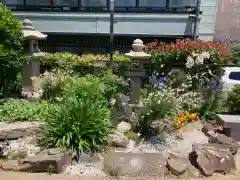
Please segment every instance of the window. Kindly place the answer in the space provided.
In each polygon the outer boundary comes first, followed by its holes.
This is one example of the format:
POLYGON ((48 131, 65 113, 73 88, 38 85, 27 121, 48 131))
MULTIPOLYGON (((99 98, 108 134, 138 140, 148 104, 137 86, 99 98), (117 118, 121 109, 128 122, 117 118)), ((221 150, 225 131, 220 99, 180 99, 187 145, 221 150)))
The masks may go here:
POLYGON ((231 72, 229 75, 229 79, 234 80, 240 80, 240 72, 231 72))
POLYGON ((139 0, 139 6, 146 7, 166 7, 166 0, 139 0))
POLYGON ((50 6, 51 4, 51 0, 33 0, 35 1, 31 0, 26 0, 26 5, 35 6, 50 6))
POLYGON ((115 0, 114 4, 115 2, 115 6, 124 7, 135 7, 136 5, 136 1, 134 0, 115 0))
POLYGON ((7 5, 23 5, 24 4, 24 0, 3 0, 3 3, 7 5))
POLYGON ((82 0, 82 6, 85 7, 106 7, 107 5, 107 0, 82 0))
POLYGON ((78 0, 53 0, 53 6, 64 6, 73 7, 77 7, 78 5, 78 0))
POLYGON ((170 7, 179 7, 192 6, 196 6, 197 4, 197 0, 169 0, 170 2, 170 7))

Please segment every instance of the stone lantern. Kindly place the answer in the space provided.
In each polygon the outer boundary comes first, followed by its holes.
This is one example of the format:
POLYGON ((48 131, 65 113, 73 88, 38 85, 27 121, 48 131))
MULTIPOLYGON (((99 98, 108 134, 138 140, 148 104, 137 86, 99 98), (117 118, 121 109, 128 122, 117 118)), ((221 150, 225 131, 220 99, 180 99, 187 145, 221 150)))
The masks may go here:
POLYGON ((25 55, 30 58, 29 59, 26 63, 23 68, 22 75, 22 95, 27 98, 38 98, 40 94, 40 82, 39 78, 40 74, 40 58, 44 57, 45 53, 41 52, 38 46, 38 40, 42 40, 47 38, 47 35, 43 34, 34 28, 31 21, 27 19, 24 19, 22 23, 23 37, 24 35, 26 47, 24 47, 25 53, 25 55))
POLYGON ((129 57, 131 61, 131 67, 129 71, 128 72, 127 70, 125 75, 128 77, 130 77, 130 92, 131 90, 130 102, 133 104, 139 104, 140 97, 141 79, 141 78, 145 77, 146 73, 146 71, 144 68, 144 64, 150 64, 150 59, 151 55, 144 52, 143 50, 145 46, 144 45, 142 40, 138 39, 135 39, 132 45, 132 50, 128 53, 125 54, 125 56, 129 57))

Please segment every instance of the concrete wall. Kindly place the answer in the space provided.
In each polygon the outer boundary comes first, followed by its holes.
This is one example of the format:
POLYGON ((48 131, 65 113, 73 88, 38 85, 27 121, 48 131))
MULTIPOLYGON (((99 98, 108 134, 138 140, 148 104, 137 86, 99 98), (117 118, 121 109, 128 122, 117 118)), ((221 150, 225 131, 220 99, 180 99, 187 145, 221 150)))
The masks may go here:
POLYGON ((228 40, 233 41, 240 42, 240 0, 219 0, 219 2, 217 12, 216 26, 215 28, 214 39, 223 41, 228 40))

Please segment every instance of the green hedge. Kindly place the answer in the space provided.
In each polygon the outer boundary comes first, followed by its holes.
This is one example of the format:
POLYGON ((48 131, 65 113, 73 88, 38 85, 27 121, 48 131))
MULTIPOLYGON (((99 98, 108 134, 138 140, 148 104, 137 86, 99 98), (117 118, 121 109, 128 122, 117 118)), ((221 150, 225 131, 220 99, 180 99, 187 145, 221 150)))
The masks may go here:
MULTIPOLYGON (((41 71, 42 73, 46 71, 47 70, 49 71, 55 69, 60 69, 66 71, 71 71, 74 73, 79 73, 82 75, 89 73, 92 69, 95 61, 109 61, 109 56, 103 55, 97 55, 89 54, 80 56, 76 55, 66 52, 60 52, 53 54, 49 54, 45 57, 41 59, 41 71)), ((121 54, 117 52, 115 53, 114 54, 114 61, 121 62, 126 62, 130 60, 122 54, 121 54)), ((113 63, 116 64, 120 64, 118 63, 113 63)))

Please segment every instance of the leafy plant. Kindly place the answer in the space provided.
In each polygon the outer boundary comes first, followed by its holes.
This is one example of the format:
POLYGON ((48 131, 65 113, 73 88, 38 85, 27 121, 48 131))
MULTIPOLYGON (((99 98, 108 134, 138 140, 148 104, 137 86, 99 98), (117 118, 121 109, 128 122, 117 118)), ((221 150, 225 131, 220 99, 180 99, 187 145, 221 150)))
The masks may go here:
MULTIPOLYGON (((80 56, 76 55, 66 52, 60 52, 53 54, 49 54, 44 58, 41 59, 41 66, 42 72, 46 71, 46 70, 50 71, 53 69, 59 69, 64 71, 72 75, 82 76, 92 72, 94 64, 98 64, 98 62, 107 61, 109 61, 109 57, 106 55, 99 55, 87 54, 80 56)), ((129 59, 123 55, 117 52, 115 52, 113 57, 115 62, 116 61, 121 62, 128 61, 129 59)), ((115 64, 115 68, 119 69, 121 67, 117 68, 115 64)))
POLYGON ((13 122, 18 121, 31 121, 44 120, 46 113, 47 115, 48 109, 48 104, 45 102, 30 102, 26 100, 16 100, 10 99, 12 100, 7 100, 7 101, 0 105, 0 117, 1 121, 13 122))
POLYGON ((139 122, 135 123, 136 128, 136 132, 140 132, 142 135, 147 137, 150 136, 155 133, 152 127, 152 125, 153 121, 159 119, 163 119, 167 116, 172 115, 174 111, 175 113, 176 103, 173 94, 169 93, 167 90, 163 89, 155 92, 149 93, 147 98, 143 100, 143 106, 141 110, 138 114, 135 119, 139 122))
POLYGON ((45 147, 58 147, 67 149, 71 151, 74 157, 81 149, 94 151, 99 149, 103 145, 107 142, 107 139, 110 128, 109 112, 105 105, 97 100, 94 100, 90 97, 84 97, 78 98, 74 97, 70 97, 58 106, 52 106, 46 119, 46 123, 43 129, 42 135, 42 139, 40 140, 40 144, 45 147))
POLYGON ((226 101, 228 108, 230 111, 231 112, 239 114, 240 112, 240 85, 238 84, 236 84, 228 94, 227 101, 226 101))
POLYGON ((8 95, 13 91, 12 87, 14 87, 10 84, 15 83, 16 79, 17 81, 17 76, 21 69, 23 63, 23 59, 21 58, 23 51, 23 37, 21 29, 21 24, 20 22, 13 14, 4 4, 0 3, 0 70, 1 74, 0 79, 0 91, 2 91, 3 95, 7 96, 8 95))
POLYGON ((51 106, 50 107, 48 116, 46 118, 46 123, 43 129, 42 137, 40 141, 40 144, 45 147, 58 147, 67 149, 71 151, 74 157, 81 150, 88 150, 93 151, 97 150, 103 146, 107 142, 108 134, 110 130, 111 125, 110 118, 110 113, 107 107, 107 102, 104 96, 104 92, 105 88, 103 82, 102 84, 100 78, 94 76, 88 75, 88 76, 76 79, 68 84, 64 87, 63 94, 62 98, 57 105, 51 106))
POLYGON ((60 97, 62 96, 63 90, 65 85, 73 80, 74 79, 67 74, 63 72, 59 71, 55 70, 57 71, 47 72, 47 71, 43 74, 40 77, 41 86, 42 90, 42 98, 48 100, 55 100, 60 97))

